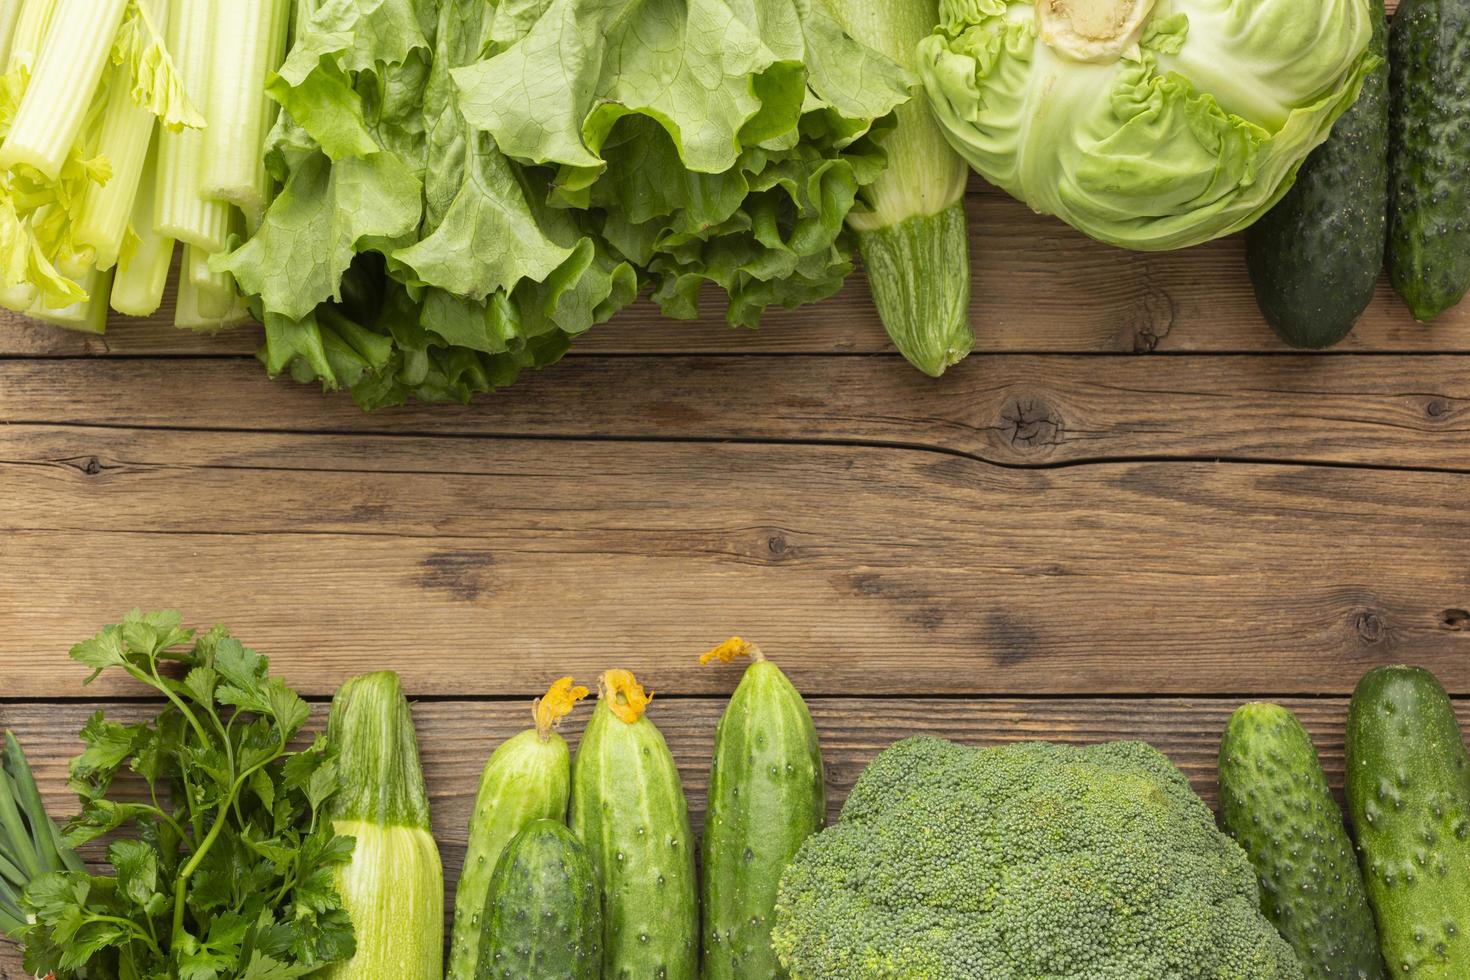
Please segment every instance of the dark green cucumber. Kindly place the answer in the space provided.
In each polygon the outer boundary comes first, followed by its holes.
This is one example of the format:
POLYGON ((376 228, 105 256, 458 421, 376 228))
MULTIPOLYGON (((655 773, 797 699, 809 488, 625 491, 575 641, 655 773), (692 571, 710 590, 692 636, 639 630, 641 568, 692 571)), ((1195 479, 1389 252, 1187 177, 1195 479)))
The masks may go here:
POLYGON ((571 829, 585 844, 601 888, 603 919, 603 976, 611 980, 698 980, 699 921, 694 839, 677 768, 661 733, 643 713, 649 700, 630 672, 614 669, 601 677, 598 704, 583 735, 572 768, 571 829))
POLYGON ((1386 21, 1383 0, 1370 0, 1374 26, 1369 50, 1384 61, 1366 75, 1357 101, 1336 121, 1328 139, 1305 160, 1290 191, 1246 233, 1247 263, 1260 310, 1278 337, 1293 347, 1312 349, 1330 347, 1346 337, 1372 299, 1383 266, 1388 204, 1388 148, 1389 106, 1386 21))
POLYGON ((1417 668, 1397 666, 1373 670, 1360 681, 1350 705, 1346 742, 1347 798, 1362 858, 1365 883, 1381 937, 1384 958, 1393 976, 1418 980, 1463 980, 1470 977, 1470 764, 1449 696, 1432 674, 1417 668))
POLYGON ((1307 980, 1382 980, 1386 974, 1355 851, 1308 734, 1289 710, 1274 704, 1254 703, 1240 707, 1230 719, 1219 750, 1220 817, 1224 828, 1246 852, 1260 879, 1262 911, 1297 953, 1307 980))
POLYGON ((717 726, 702 853, 704 980, 742 980, 749 977, 782 978, 787 976, 771 947, 770 934, 779 878, 803 842, 824 825, 826 809, 823 764, 814 725, 803 699, 782 671, 752 646, 735 639, 706 655, 726 660, 745 653, 754 657, 717 726))
POLYGON ((476 980, 597 980, 601 975, 601 912, 595 874, 585 848, 566 826, 557 820, 541 819, 528 823, 502 851, 491 878, 485 904, 476 980))
POLYGON ((1388 263, 1391 281, 1416 319, 1427 322, 1459 302, 1470 285, 1470 0, 1403 0, 1395 13, 1389 41, 1391 69, 1390 189, 1388 263))

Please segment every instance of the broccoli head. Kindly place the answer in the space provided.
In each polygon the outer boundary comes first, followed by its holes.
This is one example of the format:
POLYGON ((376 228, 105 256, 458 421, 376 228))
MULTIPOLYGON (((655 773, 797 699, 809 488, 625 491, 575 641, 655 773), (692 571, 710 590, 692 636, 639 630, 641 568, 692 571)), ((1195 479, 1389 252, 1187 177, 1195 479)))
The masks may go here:
POLYGON ((1030 743, 976 750, 936 738, 911 738, 884 751, 861 776, 835 825, 808 840, 782 877, 772 944, 795 980, 1301 980, 1303 974, 1290 948, 1259 911, 1257 880, 1241 848, 1217 830, 1212 814, 1162 753, 1141 742, 1121 742, 1085 747, 1030 743))

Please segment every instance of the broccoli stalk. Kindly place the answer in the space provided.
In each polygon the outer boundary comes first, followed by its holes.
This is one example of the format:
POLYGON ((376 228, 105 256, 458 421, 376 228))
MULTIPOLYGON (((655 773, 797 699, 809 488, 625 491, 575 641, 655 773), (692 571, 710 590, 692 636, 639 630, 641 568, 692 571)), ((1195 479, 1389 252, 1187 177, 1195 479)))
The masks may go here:
MULTIPOLYGON (((855 231, 872 295, 888 334, 899 351, 916 367, 935 378, 970 353, 975 339, 969 321, 971 278, 966 217, 963 200, 968 174, 967 163, 951 148, 934 117, 922 87, 916 86, 911 101, 895 109, 895 126, 882 143, 889 162, 880 178, 861 192, 865 205, 850 212, 847 224, 855 231)), ((826 0, 832 14, 853 37, 913 71, 918 42, 932 32, 938 20, 937 0, 826 0)))

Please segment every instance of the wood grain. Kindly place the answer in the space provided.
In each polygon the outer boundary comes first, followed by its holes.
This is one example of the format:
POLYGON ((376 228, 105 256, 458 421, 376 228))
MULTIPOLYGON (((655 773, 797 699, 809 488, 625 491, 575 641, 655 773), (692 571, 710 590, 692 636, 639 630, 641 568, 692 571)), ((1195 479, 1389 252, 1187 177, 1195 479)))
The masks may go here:
MULTIPOLYGON (((1236 699, 1063 700, 1053 701, 1000 700, 816 699, 809 701, 822 743, 829 786, 829 809, 832 819, 862 769, 884 746, 909 735, 935 734, 969 744, 988 745, 1037 739, 1090 743, 1126 738, 1146 739, 1171 757, 1206 801, 1214 804, 1217 742, 1236 699)), ((436 834, 444 857, 446 883, 451 892, 463 859, 469 818, 480 769, 493 746, 529 724, 529 704, 501 702, 437 702, 417 705, 415 715, 436 834)), ((0 726, 14 729, 27 750, 49 808, 58 816, 75 811, 75 799, 64 790, 67 759, 79 749, 74 734, 97 705, 73 704, 61 706, 0 703, 0 726)), ((724 705, 719 699, 656 700, 649 712, 664 733, 677 760, 696 827, 701 827, 714 725, 724 705)), ((1314 737, 1331 785, 1340 791, 1345 703, 1342 699, 1285 700, 1314 737)), ((0 977, 21 976, 14 951, 0 939, 0 977)), ((585 706, 570 716, 564 732, 574 742, 590 712, 585 706)), ((125 721, 143 717, 149 709, 131 705, 107 707, 125 721)), ((720 669, 722 687, 728 692, 739 676, 735 668, 720 669)), ((1462 725, 1470 729, 1470 701, 1457 703, 1462 725)), ((321 725, 325 712, 319 705, 312 724, 321 725)))
POLYGON ((1462 548, 1470 530, 1465 475, 1325 467, 1121 462, 1046 470, 1006 470, 947 453, 851 446, 499 440, 9 426, 0 435, 0 649, 6 650, 8 694, 53 697, 78 693, 58 666, 65 647, 133 606, 179 606, 193 623, 225 622, 273 657, 299 688, 324 694, 366 661, 396 667, 416 694, 532 694, 553 671, 587 677, 619 660, 642 667, 657 690, 706 693, 716 681, 692 662, 701 646, 738 631, 760 639, 811 693, 1200 693, 1270 691, 1345 693, 1367 665, 1409 658, 1438 670, 1452 690, 1470 693, 1470 578, 1462 548))
MULTIPOLYGON (((975 178, 968 198, 974 283, 973 318, 980 352, 1232 352, 1286 349, 1272 335, 1255 307, 1240 236, 1173 253, 1136 253, 1093 242, 1058 221, 1039 215, 975 178)), ((836 298, 798 311, 772 310, 760 332, 729 329, 713 293, 706 293, 705 316, 694 324, 668 321, 646 300, 578 342, 577 353, 778 353, 860 353, 891 350, 860 277, 855 277, 836 298)), ((26 323, 11 315, 0 316, 0 355, 49 356, 253 353, 259 332, 248 328, 212 338, 173 330, 169 313, 146 321, 116 322, 105 337, 90 337, 26 323)), ((1470 351, 1470 304, 1449 312, 1429 328, 1414 322, 1385 281, 1353 335, 1337 349, 1350 352, 1470 351)))
POLYGON ((0 422, 51 422, 72 425, 334 432, 576 438, 819 441, 922 447, 960 453, 1005 465, 1038 466, 1126 458, 1216 458, 1470 470, 1470 359, 1441 357, 1187 356, 1156 359, 997 355, 973 357, 935 382, 888 358, 781 357, 583 357, 528 376, 520 384, 469 406, 408 406, 365 415, 347 399, 324 398, 312 388, 267 380, 254 363, 228 360, 0 361, 0 422))

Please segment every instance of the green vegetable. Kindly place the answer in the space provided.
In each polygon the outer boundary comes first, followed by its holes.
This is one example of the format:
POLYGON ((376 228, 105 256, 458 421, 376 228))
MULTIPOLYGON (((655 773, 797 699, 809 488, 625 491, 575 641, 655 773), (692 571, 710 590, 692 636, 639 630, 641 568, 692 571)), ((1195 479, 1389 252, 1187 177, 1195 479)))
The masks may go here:
POLYGON ((1382 980, 1386 974, 1355 851, 1308 734, 1290 711, 1275 704, 1251 703, 1234 712, 1221 743, 1219 758, 1220 816, 1223 827, 1245 850, 1262 884, 1261 908, 1296 952, 1308 980, 1382 980))
POLYGON ((695 874, 695 842, 677 769, 661 733, 643 714, 650 699, 628 670, 609 670, 600 678, 598 703, 574 759, 570 827, 585 844, 602 890, 603 974, 611 978, 655 977, 661 980, 696 980, 699 966, 699 913, 695 874))
POLYGON ((982 176, 1042 213, 1056 215, 1096 239, 1124 247, 1149 250, 1183 248, 1245 228, 1270 209, 1290 186, 1298 167, 1355 99, 1374 58, 1367 51, 1373 24, 1365 0, 1181 0, 1156 6, 1153 0, 940 0, 940 29, 920 44, 918 64, 937 117, 958 150, 982 176))
POLYGON ((1460 302, 1470 284, 1470 189, 1465 176, 1470 160, 1470 129, 1463 124, 1470 107, 1470 0, 1404 0, 1395 13, 1389 39, 1391 101, 1388 266, 1392 283, 1416 319, 1427 322, 1460 302))
POLYGON ((253 236, 221 263, 253 297, 267 329, 262 357, 269 372, 348 389, 364 409, 416 399, 460 400, 513 382, 523 369, 557 361, 577 337, 631 302, 644 282, 671 316, 693 317, 704 282, 725 289, 732 323, 754 323, 769 304, 795 306, 834 293, 851 267, 851 245, 842 225, 860 190, 882 170, 873 125, 907 97, 901 70, 844 35, 831 17, 802 0, 667 7, 628 0, 426 4, 403 0, 343 0, 305 10, 298 20, 294 46, 268 91, 282 109, 265 154, 267 169, 284 185, 253 236))
POLYGON ((529 823, 509 842, 497 863, 485 903, 482 952, 475 977, 486 980, 597 980, 601 975, 601 915, 597 881, 585 847, 559 820, 539 819, 529 823))
POLYGON ((1336 122, 1328 139, 1306 159, 1291 190, 1247 232, 1247 261, 1259 306, 1276 334, 1293 347, 1312 349, 1330 347, 1347 336, 1371 300, 1383 266, 1388 204, 1388 92, 1387 25, 1382 0, 1369 0, 1374 33, 1368 50, 1382 60, 1366 73, 1358 99, 1336 122))
POLYGON ((475 980, 481 951, 482 914, 491 878, 504 847, 523 829, 539 818, 565 822, 570 798, 570 755, 566 742, 555 730, 560 719, 588 694, 587 688, 573 685, 570 676, 555 681, 534 707, 535 726, 509 739, 496 749, 483 770, 472 815, 463 871, 457 885, 448 974, 448 980, 475 980))
POLYGON ((1346 795, 1361 854, 1367 894, 1375 912, 1385 961, 1395 977, 1455 980, 1470 976, 1470 763, 1448 694, 1432 674, 1416 667, 1392 666, 1371 671, 1359 682, 1350 704, 1346 746, 1346 795))
POLYGON ((764 658, 759 649, 735 637, 701 659, 729 661, 748 653, 753 659, 717 726, 702 852, 704 980, 740 980, 747 977, 785 977, 769 941, 779 878, 804 840, 824 826, 826 811, 824 772, 816 732, 804 701, 779 667, 764 658))
POLYGON ((17 740, 11 732, 6 730, 4 752, 0 759, 0 933, 19 942, 27 925, 21 897, 30 881, 42 874, 61 871, 82 872, 85 868, 76 853, 63 843, 60 832, 45 811, 33 774, 17 740))
POLYGON ((338 756, 342 784, 328 811, 334 832, 357 841, 351 859, 337 869, 336 885, 359 938, 354 956, 319 973, 324 980, 439 980, 443 975, 443 878, 439 853, 430 829, 429 809, 410 710, 394 672, 359 675, 344 683, 333 698, 326 739, 338 756))
POLYGON ((9 308, 71 328, 101 332, 110 277, 99 275, 113 267, 127 240, 127 222, 156 119, 172 130, 203 123, 183 95, 160 33, 167 18, 162 0, 23 0, 8 38, 9 56, 0 79, 0 301, 9 308))
POLYGON ((1254 873, 1240 847, 1216 829, 1214 817, 1163 755, 1143 743, 1112 743, 1081 748, 1036 742, 976 750, 935 738, 910 738, 884 751, 859 778, 837 824, 808 839, 782 879, 772 943, 794 980, 841 977, 971 980, 977 977, 1082 977, 1099 980, 1186 976, 1227 980, 1299 980, 1304 976, 1290 948, 1261 913, 1254 873))
POLYGON ((127 725, 96 712, 80 734, 86 748, 72 761, 70 786, 80 797, 83 811, 65 827, 63 839, 68 848, 110 834, 107 875, 93 876, 64 859, 65 869, 41 874, 27 886, 20 906, 35 922, 22 931, 26 968, 38 976, 56 970, 64 977, 174 977, 213 980, 296 976, 353 954, 353 930, 332 884, 333 870, 352 854, 352 840, 336 836, 319 816, 338 788, 338 766, 320 741, 302 749, 292 748, 310 708, 268 670, 268 662, 217 627, 200 637, 180 627, 178 613, 134 613, 71 650, 71 657, 95 672, 120 671, 167 701, 155 718, 127 725), (114 777, 129 770, 142 778, 147 794, 110 798, 114 777))
MULTIPOLYGON (((889 335, 898 349, 915 367, 934 377, 969 354, 974 342, 969 320, 971 277, 967 223, 963 201, 968 175, 967 163, 949 146, 921 88, 910 101, 895 110, 895 129, 882 140, 889 165, 875 181, 860 192, 861 204, 848 215, 848 225, 855 230, 873 297, 889 335)), ((938 20, 938 0, 823 0, 849 34, 914 72, 915 45, 933 30, 938 20)))

